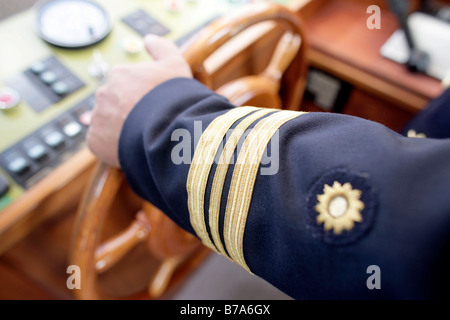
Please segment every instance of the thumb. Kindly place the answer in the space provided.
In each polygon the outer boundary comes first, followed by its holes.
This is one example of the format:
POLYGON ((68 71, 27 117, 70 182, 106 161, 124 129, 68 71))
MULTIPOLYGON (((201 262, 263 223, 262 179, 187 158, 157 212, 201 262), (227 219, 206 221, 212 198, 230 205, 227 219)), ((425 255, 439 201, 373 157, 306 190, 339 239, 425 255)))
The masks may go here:
POLYGON ((147 49, 148 53, 152 56, 154 60, 161 60, 173 57, 182 57, 181 51, 179 49, 173 42, 165 38, 151 34, 146 36, 144 40, 146 49, 147 49))

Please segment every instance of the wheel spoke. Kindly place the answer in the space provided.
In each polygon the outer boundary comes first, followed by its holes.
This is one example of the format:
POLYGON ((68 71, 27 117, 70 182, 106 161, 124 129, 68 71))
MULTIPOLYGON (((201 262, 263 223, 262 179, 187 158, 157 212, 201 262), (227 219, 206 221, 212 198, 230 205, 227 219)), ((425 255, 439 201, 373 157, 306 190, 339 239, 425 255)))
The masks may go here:
POLYGON ((147 237, 150 230, 150 225, 147 221, 143 213, 139 212, 136 219, 129 225, 129 227, 117 235, 107 240, 106 242, 99 246, 95 253, 95 264, 97 272, 100 273, 104 272, 113 266, 139 243, 143 242, 147 237))
POLYGON ((174 273, 176 269, 180 264, 183 260, 183 257, 179 256, 175 256, 167 259, 163 261, 149 283, 148 290, 151 298, 158 298, 162 296, 168 287, 174 273))
POLYGON ((263 75, 270 79, 279 85, 281 78, 284 73, 296 56, 299 50, 301 43, 301 38, 297 35, 291 34, 293 33, 286 32, 279 41, 270 61, 269 64, 263 73, 263 75))

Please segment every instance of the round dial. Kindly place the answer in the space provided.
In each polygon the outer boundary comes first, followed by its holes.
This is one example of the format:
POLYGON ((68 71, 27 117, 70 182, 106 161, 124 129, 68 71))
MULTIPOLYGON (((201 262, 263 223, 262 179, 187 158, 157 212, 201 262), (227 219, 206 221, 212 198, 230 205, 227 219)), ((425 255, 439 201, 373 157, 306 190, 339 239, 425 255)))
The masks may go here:
POLYGON ((108 14, 100 5, 88 0, 49 0, 41 1, 37 6, 37 30, 40 37, 51 44, 62 47, 73 48, 85 47, 97 43, 102 40, 110 33, 112 26, 108 14))

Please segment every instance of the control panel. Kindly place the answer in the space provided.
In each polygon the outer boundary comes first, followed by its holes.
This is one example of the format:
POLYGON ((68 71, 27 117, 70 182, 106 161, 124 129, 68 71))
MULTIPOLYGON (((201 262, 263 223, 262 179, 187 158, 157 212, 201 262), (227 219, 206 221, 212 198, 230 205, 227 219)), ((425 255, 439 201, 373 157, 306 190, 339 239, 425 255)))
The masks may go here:
MULTIPOLYGON (((95 106, 95 91, 107 77, 108 71, 114 64, 139 62, 150 59, 143 46, 143 36, 149 33, 165 36, 180 45, 206 24, 240 6, 257 0, 51 0, 38 2, 35 7, 0 22, 0 37, 2 44, 0 52, 0 212, 85 145, 88 111, 95 106)), ((288 4, 291 0, 275 0, 281 4, 288 4)))

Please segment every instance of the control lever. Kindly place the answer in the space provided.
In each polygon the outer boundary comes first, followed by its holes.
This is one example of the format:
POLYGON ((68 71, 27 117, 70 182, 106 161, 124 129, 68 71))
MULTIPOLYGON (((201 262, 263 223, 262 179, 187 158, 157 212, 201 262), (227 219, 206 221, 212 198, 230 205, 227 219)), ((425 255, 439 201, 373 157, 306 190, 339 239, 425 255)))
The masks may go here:
POLYGON ((430 58, 428 54, 422 50, 418 49, 411 34, 411 31, 407 23, 409 4, 409 0, 388 0, 391 9, 397 16, 401 27, 404 31, 408 46, 411 52, 408 60, 406 64, 409 70, 413 72, 418 72, 425 73, 428 67, 430 62, 430 58))

